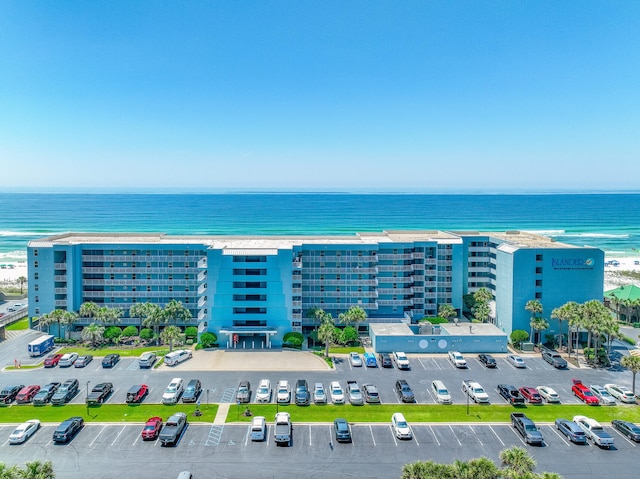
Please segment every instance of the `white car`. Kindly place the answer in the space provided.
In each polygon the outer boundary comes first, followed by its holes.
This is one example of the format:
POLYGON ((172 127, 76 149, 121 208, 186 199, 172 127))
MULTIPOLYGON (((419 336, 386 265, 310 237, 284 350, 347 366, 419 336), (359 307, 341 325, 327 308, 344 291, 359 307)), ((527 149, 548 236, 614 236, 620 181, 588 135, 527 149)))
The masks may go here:
POLYGON ((40 427, 40 421, 33 419, 25 422, 16 427, 16 428, 9 437, 9 444, 18 444, 23 443, 35 433, 40 427))
POLYGON ((508 354, 507 359, 514 367, 519 368, 525 368, 527 367, 525 362, 520 356, 516 355, 509 355, 508 354))
POLYGON ((410 369, 410 364, 408 358, 404 352, 394 352, 393 355, 398 369, 410 369))
POLYGON ((467 368, 468 366, 466 361, 462 355, 462 354, 456 351, 450 351, 448 354, 449 358, 453 365, 457 368, 467 368))
POLYGON ((391 423, 393 431, 395 435, 398 439, 412 439, 412 431, 402 413, 393 413, 391 423))
POLYGON ((63 355, 58 364, 59 367, 69 367, 73 365, 78 358, 78 354, 76 353, 68 353, 63 355))
POLYGON ((256 391, 256 402, 261 403, 267 403, 271 402, 272 392, 269 379, 261 379, 258 387, 256 391))
POLYGON ((340 385, 339 381, 332 381, 330 385, 330 391, 331 399, 334 404, 344 404, 345 400, 344 392, 340 385))
POLYGON ((604 387, 607 392, 617 399, 624 403, 636 403, 636 400, 632 391, 629 389, 623 386, 612 384, 605 384, 604 387))
POLYGON ((173 378, 169 385, 166 387, 162 397, 162 404, 177 404, 180 398, 183 393, 183 378, 173 378))
POLYGON ((536 389, 542 398, 549 403, 560 403, 560 398, 557 392, 553 388, 546 386, 537 386, 536 389))
POLYGON ((279 404, 285 404, 290 402, 291 398, 291 392, 289 384, 287 380, 282 380, 278 382, 277 389, 276 397, 279 404))
POLYGON ((593 393, 599 400, 601 405, 608 406, 615 406, 616 402, 615 398, 603 387, 599 385, 590 385, 590 388, 593 393))
POLYGON ((352 367, 362 367, 363 364, 360 355, 356 352, 352 352, 349 355, 349 359, 352 367))
POLYGON ((313 397, 314 403, 319 404, 323 404, 327 403, 327 396, 326 392, 322 383, 315 383, 313 397))

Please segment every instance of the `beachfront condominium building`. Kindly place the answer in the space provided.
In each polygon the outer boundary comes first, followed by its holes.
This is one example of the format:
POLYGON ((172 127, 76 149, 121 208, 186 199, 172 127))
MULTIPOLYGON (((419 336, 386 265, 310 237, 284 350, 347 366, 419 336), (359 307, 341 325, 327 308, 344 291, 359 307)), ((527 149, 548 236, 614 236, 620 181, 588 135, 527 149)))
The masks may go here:
MULTIPOLYGON (((318 325, 313 313, 318 307, 336 317, 353 306, 364 308, 369 322, 417 321, 423 317, 436 316, 440 305, 450 304, 462 315, 464 295, 486 286, 494 295, 495 303, 490 320, 508 334, 514 329, 528 330, 529 315, 524 306, 529 299, 539 299, 544 306, 547 319, 552 309, 570 300, 580 302, 603 297, 604 253, 599 249, 565 245, 534 234, 518 232, 494 233, 426 231, 387 231, 379 233, 361 233, 349 236, 174 236, 159 234, 98 234, 72 233, 31 241, 28 247, 29 279, 29 315, 33 318, 57 309, 77 311, 84 302, 122 309, 122 324, 140 325, 140 318, 129 317, 132 305, 149 302, 164 306, 171 300, 178 300, 190 311, 193 319, 180 325, 191 324, 216 334, 220 345, 257 348, 279 346, 288 331, 309 332, 318 325)), ((84 326, 91 319, 80 319, 76 327, 84 326)))

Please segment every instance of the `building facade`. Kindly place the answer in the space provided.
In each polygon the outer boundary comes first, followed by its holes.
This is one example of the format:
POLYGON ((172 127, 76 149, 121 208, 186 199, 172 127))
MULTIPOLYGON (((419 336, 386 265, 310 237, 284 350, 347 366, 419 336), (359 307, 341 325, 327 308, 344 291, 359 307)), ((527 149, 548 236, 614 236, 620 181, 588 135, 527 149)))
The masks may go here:
POLYGON ((496 233, 425 231, 387 231, 379 233, 362 233, 351 236, 237 236, 172 236, 160 234, 92 234, 70 233, 30 242, 28 248, 29 280, 29 316, 33 318, 57 309, 77 311, 85 301, 123 310, 122 325, 140 325, 140 319, 130 317, 129 310, 134 304, 149 302, 163 306, 172 300, 179 300, 191 313, 193 320, 184 324, 198 325, 200 331, 214 331, 221 346, 256 348, 279 347, 285 333, 291 331, 308 332, 318 326, 311 313, 318 307, 336 317, 353 306, 360 306, 367 314, 369 323, 400 322, 414 323, 423 317, 436 316, 440 305, 449 303, 461 314, 464 295, 486 286, 496 298, 492 322, 508 335, 513 329, 528 329, 529 314, 523 306, 530 299, 539 299, 544 305, 547 319, 552 309, 570 300, 579 302, 602 298, 604 255, 601 250, 564 245, 536 235, 518 232, 496 233))

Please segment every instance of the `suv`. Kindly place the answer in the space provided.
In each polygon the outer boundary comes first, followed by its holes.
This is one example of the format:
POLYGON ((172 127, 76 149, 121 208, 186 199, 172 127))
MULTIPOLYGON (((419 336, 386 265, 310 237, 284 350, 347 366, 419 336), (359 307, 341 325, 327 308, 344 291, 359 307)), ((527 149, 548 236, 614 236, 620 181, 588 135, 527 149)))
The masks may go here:
POLYGON ((296 383, 295 397, 295 401, 296 405, 309 405, 310 401, 310 394, 308 386, 307 381, 303 379, 299 379, 296 383))
POLYGON ((256 402, 261 403, 267 403, 271 402, 272 392, 269 379, 262 379, 259 384, 258 388, 256 392, 256 402))
POLYGON ((102 367, 105 368, 112 368, 118 363, 120 359, 120 355, 118 354, 110 354, 105 357, 104 358, 102 362, 102 367))
POLYGON ((183 392, 183 378, 174 378, 166 388, 162 397, 162 404, 177 404, 183 392))
POLYGON ((51 399, 51 403, 59 405, 68 403, 78 392, 79 387, 79 383, 77 379, 68 379, 60 386, 51 399))
POLYGON ((380 353, 378 357, 378 360, 383 368, 393 368, 393 365, 391 357, 388 353, 380 353))
POLYGON ((495 359, 489 354, 479 354, 478 356, 478 360, 487 368, 495 368, 497 367, 497 363, 495 359))
POLYGON ((126 395, 126 403, 140 403, 145 397, 149 391, 148 386, 144 384, 138 384, 140 385, 135 385, 131 387, 128 391, 126 395))
POLYGON ((182 403, 192 403, 197 401, 202 391, 201 381, 197 379, 191 379, 184 390, 184 393, 182 397, 182 403))
POLYGON ((282 380, 278 382, 277 389, 276 394, 277 392, 277 403, 282 404, 288 404, 291 399, 291 393, 289 384, 287 380, 282 380))
POLYGON ((9 404, 15 399, 18 394, 24 387, 24 385, 14 385, 6 387, 0 391, 0 403, 9 404))
POLYGON ((402 379, 396 380, 395 390, 402 402, 411 403, 416 402, 414 393, 409 385, 406 380, 402 379))
POLYGON ((50 400, 60 386, 60 382, 52 382, 42 387, 37 394, 33 397, 33 404, 37 404, 40 405, 45 404, 50 401, 50 400))
POLYGON ((236 401, 239 403, 246 403, 250 402, 251 394, 250 382, 245 380, 244 380, 239 383, 238 390, 236 396, 236 401))
POLYGON ((448 356, 453 365, 457 368, 462 369, 466 369, 468 366, 466 361, 462 355, 462 354, 456 351, 449 351, 448 356))
POLYGON ((20 390, 16 397, 16 403, 21 404, 29 403, 33 400, 34 396, 38 393, 40 389, 40 385, 31 385, 27 386, 20 390))
POLYGON ((145 352, 139 357, 138 362, 140 368, 143 369, 148 369, 152 367, 156 361, 157 357, 155 353, 153 352, 145 352))
POLYGON ((591 390, 578 379, 573 379, 572 393, 578 398, 588 405, 596 405, 596 406, 600 404, 599 399, 595 396, 591 390))
POLYGON ((84 424, 84 419, 81 417, 71 417, 65 421, 60 424, 53 434, 53 441, 57 443, 66 443, 76 435, 82 428, 84 424))
POLYGON ((372 384, 364 384, 362 387, 365 400, 368 403, 380 403, 379 393, 376 386, 372 384))
POLYGON ((403 352, 394 352, 393 355, 396 365, 397 369, 410 369, 410 364, 408 359, 405 353, 403 352))
POLYGON ((322 383, 315 383, 314 388, 314 392, 313 396, 314 400, 314 403, 319 404, 326 404, 327 402, 327 396, 326 392, 322 383))

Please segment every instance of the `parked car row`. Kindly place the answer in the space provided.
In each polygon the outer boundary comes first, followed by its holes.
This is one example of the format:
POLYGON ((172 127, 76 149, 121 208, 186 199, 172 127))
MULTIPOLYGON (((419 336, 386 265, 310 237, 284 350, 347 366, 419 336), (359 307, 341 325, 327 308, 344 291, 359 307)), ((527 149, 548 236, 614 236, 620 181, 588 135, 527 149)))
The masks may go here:
MULTIPOLYGON (((89 354, 80 356, 76 353, 68 353, 66 354, 54 353, 49 355, 44 359, 43 364, 45 368, 61 367, 69 367, 73 366, 79 368, 87 366, 93 359, 93 355, 89 354)), ((164 363, 169 366, 174 366, 183 362, 192 357, 192 352, 189 350, 177 350, 164 355, 164 363)), ((152 368, 156 363, 158 358, 155 352, 143 352, 137 360, 139 368, 144 369, 152 368)), ((107 369, 115 367, 121 359, 119 354, 114 353, 108 355, 103 358, 101 363, 103 368, 107 369)))

